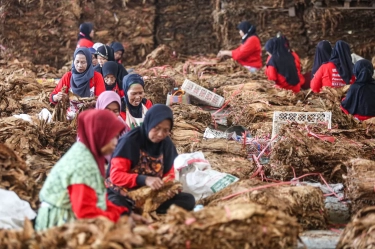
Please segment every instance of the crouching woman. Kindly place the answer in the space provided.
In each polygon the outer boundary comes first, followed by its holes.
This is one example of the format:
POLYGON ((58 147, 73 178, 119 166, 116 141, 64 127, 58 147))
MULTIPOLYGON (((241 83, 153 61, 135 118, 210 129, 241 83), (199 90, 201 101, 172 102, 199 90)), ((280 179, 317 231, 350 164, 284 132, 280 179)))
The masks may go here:
POLYGON ((106 195, 106 189, 104 184, 105 164, 105 156, 111 154, 114 150, 117 144, 117 136, 124 130, 125 126, 113 113, 108 110, 89 110, 81 113, 78 117, 78 140, 60 160, 56 164, 52 169, 43 186, 39 196, 41 203, 36 221, 36 230, 44 230, 55 226, 59 226, 77 219, 92 218, 100 216, 106 217, 114 222, 118 220, 121 215, 129 213, 129 209, 109 202, 106 195))
MULTIPOLYGON (((168 106, 157 104, 150 108, 146 114, 142 125, 135 128, 121 138, 112 158, 107 174, 108 198, 115 203, 119 203, 120 193, 116 189, 125 189, 130 191, 143 186, 148 186, 155 191, 162 188, 165 181, 171 180, 175 180, 174 168, 173 163, 178 154, 173 142, 169 136, 173 126, 173 114, 171 110, 168 106)), ((158 213, 166 213, 167 209, 173 204, 181 207, 187 210, 192 210, 196 204, 193 195, 186 193, 170 194, 170 199, 163 203, 156 211, 158 213)), ((126 201, 123 205, 127 205, 126 201)))

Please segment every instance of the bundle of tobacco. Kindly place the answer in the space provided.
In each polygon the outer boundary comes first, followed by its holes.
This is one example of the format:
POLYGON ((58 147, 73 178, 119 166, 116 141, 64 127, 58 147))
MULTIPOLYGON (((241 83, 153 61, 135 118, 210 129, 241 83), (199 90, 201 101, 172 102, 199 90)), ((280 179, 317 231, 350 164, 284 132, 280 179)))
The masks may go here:
POLYGON ((346 226, 344 230, 341 234, 339 241, 336 248, 339 249, 364 248, 369 248, 373 247, 375 238, 374 230, 375 224, 375 206, 369 206, 358 211, 352 219, 350 223, 346 226))
POLYGON ((215 248, 219 249, 230 248, 268 248, 272 249, 281 248, 295 248, 300 228, 295 219, 279 211, 271 209, 266 211, 263 206, 251 203, 237 203, 228 205, 224 207, 208 207, 196 212, 188 212, 174 205, 169 209, 164 223, 158 225, 156 229, 157 238, 157 244, 166 246, 169 248, 183 248, 187 246, 190 248, 215 248))
POLYGON ((372 206, 375 204, 375 199, 374 186, 373 182, 375 178, 375 171, 374 173, 375 162, 371 160, 368 160, 360 158, 350 160, 347 164, 347 174, 345 178, 345 192, 346 196, 350 201, 350 210, 352 214, 356 214, 359 210, 365 207, 372 206))
POLYGON ((281 211, 293 217, 296 217, 298 221, 304 229, 325 229, 327 222, 327 213, 325 208, 323 192, 319 189, 311 186, 301 186, 283 185, 267 187, 267 183, 252 179, 248 180, 242 180, 232 184, 224 189, 198 202, 201 204, 211 206, 218 206, 223 207, 235 203, 254 203, 264 205, 267 210, 274 209, 281 211))

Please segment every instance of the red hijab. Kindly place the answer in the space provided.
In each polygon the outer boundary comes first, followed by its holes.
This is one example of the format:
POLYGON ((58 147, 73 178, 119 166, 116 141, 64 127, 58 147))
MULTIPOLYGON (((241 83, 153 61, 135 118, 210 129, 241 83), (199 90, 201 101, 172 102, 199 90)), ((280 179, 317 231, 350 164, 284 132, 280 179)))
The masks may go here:
POLYGON ((90 150, 94 157, 98 165, 100 171, 103 176, 105 176, 105 155, 102 155, 101 148, 108 144, 113 138, 119 135, 122 130, 126 129, 124 123, 120 121, 116 115, 112 112, 108 110, 99 110, 95 109, 85 111, 79 114, 78 119, 78 131, 77 129, 78 140, 86 146, 90 150))

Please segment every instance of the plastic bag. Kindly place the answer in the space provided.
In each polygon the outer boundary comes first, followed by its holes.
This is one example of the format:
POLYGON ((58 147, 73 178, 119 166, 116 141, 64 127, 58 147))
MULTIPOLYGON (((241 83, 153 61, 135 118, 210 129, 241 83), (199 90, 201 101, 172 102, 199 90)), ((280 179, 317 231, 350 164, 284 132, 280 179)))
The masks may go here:
POLYGON ((183 192, 190 193, 198 200, 209 196, 223 189, 233 183, 239 180, 238 178, 226 173, 222 173, 212 169, 211 166, 207 160, 206 161, 202 152, 194 152, 196 153, 182 154, 175 159, 174 163, 176 179, 182 183, 183 187, 183 192))

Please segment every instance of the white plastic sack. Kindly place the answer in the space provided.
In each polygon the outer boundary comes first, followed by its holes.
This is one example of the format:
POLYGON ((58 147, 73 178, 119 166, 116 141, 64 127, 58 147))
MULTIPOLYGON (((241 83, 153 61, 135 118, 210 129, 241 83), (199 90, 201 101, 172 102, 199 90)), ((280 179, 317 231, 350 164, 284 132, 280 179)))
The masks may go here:
POLYGON ((48 122, 46 123, 50 123, 52 120, 52 114, 47 110, 49 109, 43 108, 41 112, 38 115, 39 120, 44 120, 48 122))
POLYGON ((223 189, 233 183, 239 180, 238 178, 226 173, 222 173, 212 169, 211 166, 207 160, 206 161, 202 152, 194 152, 196 153, 182 154, 175 159, 174 163, 176 179, 182 183, 184 192, 191 193, 195 198, 197 200, 207 197, 223 189))
POLYGON ((16 118, 21 119, 28 122, 33 123, 30 115, 26 114, 21 114, 17 115, 12 115, 16 118))
POLYGON ((36 213, 32 210, 29 203, 23 200, 21 200, 15 192, 2 189, 0 189, 0 198, 1 202, 0 209, 0 229, 22 229, 23 227, 25 218, 32 219, 36 218, 36 213))

